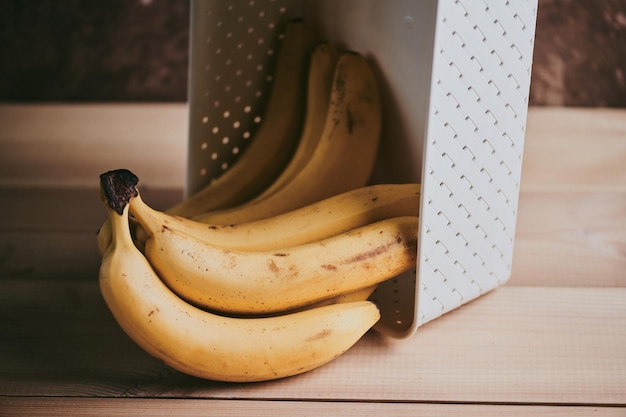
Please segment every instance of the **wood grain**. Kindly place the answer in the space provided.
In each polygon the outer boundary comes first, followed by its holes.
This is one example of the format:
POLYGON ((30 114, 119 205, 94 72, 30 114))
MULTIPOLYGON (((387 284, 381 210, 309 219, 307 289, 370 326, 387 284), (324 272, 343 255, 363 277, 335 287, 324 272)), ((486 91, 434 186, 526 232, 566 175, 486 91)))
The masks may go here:
POLYGON ((55 104, 8 105, 0 104, 0 185, 7 185, 63 187, 91 187, 103 171, 120 168, 130 169, 140 176, 144 185, 168 188, 182 188, 185 180, 187 124, 188 113, 186 104, 89 104, 55 104))
POLYGON ((505 286, 424 326, 411 339, 396 341, 371 333, 340 358, 321 368, 297 377, 257 384, 229 384, 200 380, 173 371, 147 355, 130 341, 113 320, 100 296, 96 282, 44 282, 0 280, 0 309, 2 342, 0 346, 0 396, 43 396, 183 398, 337 401, 408 402, 452 402, 626 405, 626 288, 545 288, 505 286))
POLYGON ((626 110, 622 109, 549 108, 531 108, 528 115, 521 184, 521 191, 567 192, 572 191, 611 192, 626 192, 626 110))
POLYGON ((520 200, 515 242, 512 274, 509 284, 514 285, 557 286, 611 286, 626 287, 626 192, 535 192, 522 192, 520 200))
MULTIPOLYGON (((324 367, 297 377, 257 384, 224 384, 192 378, 169 369, 138 348, 115 323, 99 293, 97 277, 99 258, 95 246, 95 231, 105 217, 92 178, 86 186, 50 187, 21 181, 5 182, 0 189, 0 408, 0 415, 66 415, 68 408, 84 415, 153 415, 161 413, 182 415, 219 414, 289 415, 325 412, 333 414, 444 415, 453 414, 478 415, 626 415, 626 184, 626 114, 623 110, 530 109, 512 276, 508 284, 420 328, 412 338, 392 341, 372 332, 347 353, 324 367)), ((182 196, 180 188, 155 188, 149 183, 144 195, 154 206, 166 207, 182 196)), ((180 118, 180 109, 160 108, 161 123, 180 118)), ((0 161, 13 146, 28 151, 15 141, 0 142, 0 161)), ((38 151, 37 159, 63 142, 60 135, 38 151)), ((54 117, 43 117, 42 125, 23 128, 41 135, 54 117)), ((134 125, 130 129, 139 137, 155 130, 134 125)), ((97 122, 104 131, 97 135, 85 128, 86 136, 106 135, 107 123, 97 122)), ((119 111, 105 111, 101 113, 119 121, 119 111)), ((86 172, 72 168, 52 176, 86 172)), ((139 105, 136 110, 146 117, 150 110, 139 105)), ((32 179, 50 172, 30 173, 32 179)))
POLYGON ((626 111, 622 109, 547 108, 530 108, 528 117, 512 274, 510 284, 515 285, 580 286, 626 286, 626 196, 626 111))
MULTIPOLYGON (((92 280, 96 278, 101 257, 97 248, 97 232, 106 218, 106 211, 98 196, 98 189, 93 186, 85 188, 69 188, 21 186, 0 187, 0 267, 0 277, 18 277, 22 279, 75 279, 92 280)), ((155 208, 164 209, 179 201, 182 197, 181 189, 153 189, 145 186, 141 193, 155 208)), ((97 183, 97 177, 93 180, 97 183)))
POLYGON ((5 417, 45 415, 49 417, 67 417, 69 410, 74 415, 85 417, 118 416, 127 417, 132 409, 132 415, 138 417, 153 417, 157 415, 185 417, 216 416, 226 417, 231 416, 251 415, 255 417, 281 417, 329 415, 334 416, 379 416, 412 417, 417 415, 438 416, 462 415, 469 417, 499 417, 504 415, 512 417, 532 415, 538 417, 588 417, 592 415, 599 417, 613 417, 624 416, 623 408, 590 406, 578 407, 551 405, 530 406, 526 405, 404 403, 297 401, 222 400, 150 399, 99 399, 34 397, 36 398, 0 398, 0 416, 5 417))

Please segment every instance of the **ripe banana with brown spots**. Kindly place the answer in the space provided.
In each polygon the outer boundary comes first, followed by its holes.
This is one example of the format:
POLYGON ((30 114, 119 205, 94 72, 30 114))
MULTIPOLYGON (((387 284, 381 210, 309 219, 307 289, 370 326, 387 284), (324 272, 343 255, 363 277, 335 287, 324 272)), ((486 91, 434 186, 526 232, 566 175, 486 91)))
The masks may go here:
MULTIPOLYGON (((300 245, 317 241, 388 218, 417 215, 419 210, 420 184, 409 183, 407 184, 381 184, 368 186, 346 192, 289 212, 269 218, 240 224, 222 225, 211 225, 206 223, 172 215, 152 208, 143 201, 140 194, 130 202, 131 214, 141 218, 151 228, 165 227, 189 234, 222 248, 247 251, 272 250, 300 245)), ((140 241, 146 240, 139 228, 138 232, 140 241)), ((102 251, 107 246, 102 241, 102 251)))
POLYGON ((338 357, 357 342, 381 318, 377 306, 368 301, 340 303, 272 317, 260 318, 235 318, 218 315, 196 308, 180 298, 165 285, 142 253, 135 247, 129 231, 128 204, 133 195, 119 195, 109 187, 105 201, 112 227, 112 241, 103 254, 99 275, 100 288, 105 301, 119 325, 144 350, 173 368, 193 376, 215 380, 244 382, 268 380, 296 375, 316 368, 338 357))

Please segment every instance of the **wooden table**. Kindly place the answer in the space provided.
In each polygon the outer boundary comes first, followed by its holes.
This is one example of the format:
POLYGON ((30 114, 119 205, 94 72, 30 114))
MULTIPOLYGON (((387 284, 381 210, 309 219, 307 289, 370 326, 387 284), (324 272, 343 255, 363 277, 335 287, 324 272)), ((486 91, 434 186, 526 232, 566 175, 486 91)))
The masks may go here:
MULTIPOLYGON (((626 110, 533 108, 529 115, 513 272, 508 284, 424 326, 409 340, 392 340, 370 333, 339 359, 304 375, 271 382, 248 384, 225 384, 191 378, 167 368, 135 346, 117 326, 101 298, 97 284, 98 254, 95 245, 95 231, 105 217, 92 178, 59 188, 40 162, 30 167, 14 161, 7 155, 70 151, 58 145, 70 135, 100 136, 119 126, 110 119, 142 115, 155 123, 129 127, 135 134, 148 136, 168 128, 184 137, 186 110, 184 105, 129 106, 120 111, 110 106, 68 107, 23 121, 30 108, 0 107, 0 127, 23 124, 0 133, 0 175, 3 179, 0 196, 0 416, 31 415, 220 415, 253 414, 258 416, 330 414, 335 415, 438 415, 461 414, 469 416, 514 415, 626 415, 626 110), (90 128, 65 127, 65 137, 39 143, 33 137, 62 127, 63 115, 74 120, 92 120, 90 128), (12 182, 7 179, 7 165, 18 173, 12 182), (88 119, 92 113, 110 117, 88 119), (47 184, 35 185, 37 175, 47 184)), ((147 188, 145 197, 161 208, 180 198, 180 189, 147 188)), ((82 166, 68 169, 100 172, 104 157, 96 153, 82 166)), ((166 172, 149 174, 180 180, 180 164, 166 172)), ((101 146, 96 137, 90 146, 101 146)))

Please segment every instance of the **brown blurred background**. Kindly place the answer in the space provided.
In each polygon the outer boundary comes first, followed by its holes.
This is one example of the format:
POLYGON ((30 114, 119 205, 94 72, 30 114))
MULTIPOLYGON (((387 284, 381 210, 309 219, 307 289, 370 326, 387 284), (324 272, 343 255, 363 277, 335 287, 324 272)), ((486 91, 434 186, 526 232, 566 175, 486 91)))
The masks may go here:
MULTIPOLYGON (((0 0, 0 102, 108 102, 115 101, 138 102, 186 102, 188 58, 189 2, 182 0, 0 0)), ((530 105, 540 105, 626 107, 626 0, 539 0, 530 105)))

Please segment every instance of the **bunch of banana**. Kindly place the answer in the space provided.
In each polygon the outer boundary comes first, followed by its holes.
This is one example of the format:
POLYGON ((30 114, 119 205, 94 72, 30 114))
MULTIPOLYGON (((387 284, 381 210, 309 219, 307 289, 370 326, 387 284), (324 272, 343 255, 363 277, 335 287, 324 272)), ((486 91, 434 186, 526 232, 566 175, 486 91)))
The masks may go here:
POLYGON ((279 56, 272 90, 262 124, 243 154, 229 170, 203 189, 167 211, 156 211, 141 199, 136 175, 125 169, 106 172, 100 176, 101 194, 109 216, 98 235, 98 246, 102 254, 100 285, 105 301, 123 330, 141 347, 174 368, 191 375, 222 381, 261 381, 289 376, 311 370, 341 355, 378 322, 380 315, 377 305, 367 300, 378 284, 416 267, 420 184, 387 184, 367 185, 375 162, 382 124, 380 96, 374 74, 366 59, 356 52, 339 52, 327 42, 313 47, 312 36, 301 20, 288 24, 279 56))
MULTIPOLYGON (((355 227, 345 226, 324 232, 321 237, 301 238, 310 242, 287 247, 283 243, 271 242, 271 234, 258 229, 257 234, 267 235, 268 249, 228 249, 219 245, 220 240, 225 246, 230 238, 220 239, 220 231, 227 231, 228 227, 211 227, 196 221, 154 210, 141 200, 137 177, 128 170, 116 170, 101 174, 101 196, 107 208, 113 237, 104 251, 100 271, 100 285, 105 301, 123 330, 146 351, 182 372, 205 378, 226 381, 260 381, 293 375, 311 370, 339 356, 360 339, 381 317, 376 305, 366 300, 379 283, 415 267, 417 228, 414 205, 420 187, 414 184, 398 185, 395 193, 384 193, 395 186, 373 186, 362 188, 362 219, 368 219, 367 204, 377 214, 368 217, 373 221, 348 219, 355 227), (139 250, 129 231, 130 213, 146 235, 145 250, 139 250), (385 195, 394 196, 387 203, 379 204, 385 195), (384 212, 400 215, 386 218, 384 212)), ((355 190, 334 200, 328 199, 298 210, 303 217, 307 211, 324 213, 324 202, 336 213, 342 212, 335 206, 339 200, 352 210, 349 196, 359 197, 355 190)), ((290 219, 289 214, 280 217, 290 219)))
POLYGON ((355 343, 378 321, 380 314, 376 306, 368 301, 347 302, 313 308, 272 317, 258 318, 241 318, 227 317, 199 309, 181 299, 164 284, 144 256, 135 246, 130 234, 128 216, 129 210, 128 201, 133 198, 132 192, 119 193, 109 180, 104 179, 103 195, 112 227, 112 241, 103 255, 100 271, 100 286, 104 299, 122 329, 144 350, 177 370, 194 376, 221 381, 262 381, 290 376, 305 372, 325 364, 343 353, 355 343))
MULTIPOLYGON (((322 96, 321 89, 309 91, 310 101, 320 100, 319 105, 307 107, 307 124, 293 160, 273 184, 257 197, 241 205, 221 210, 211 210, 193 217, 210 224, 242 223, 269 217, 304 206, 328 197, 366 185, 373 170, 378 148, 382 123, 380 97, 374 73, 365 57, 355 52, 345 52, 339 56, 334 72, 329 98, 322 96)), ((312 66, 311 78, 315 75, 312 66)))
POLYGON ((312 33, 302 20, 293 20, 287 24, 278 57, 272 86, 261 123, 252 140, 233 166, 215 180, 177 205, 168 209, 171 213, 188 217, 202 212, 234 206, 243 203, 256 196, 268 187, 285 167, 294 153, 299 141, 304 118, 306 102, 306 88, 311 51, 315 43, 312 33))

